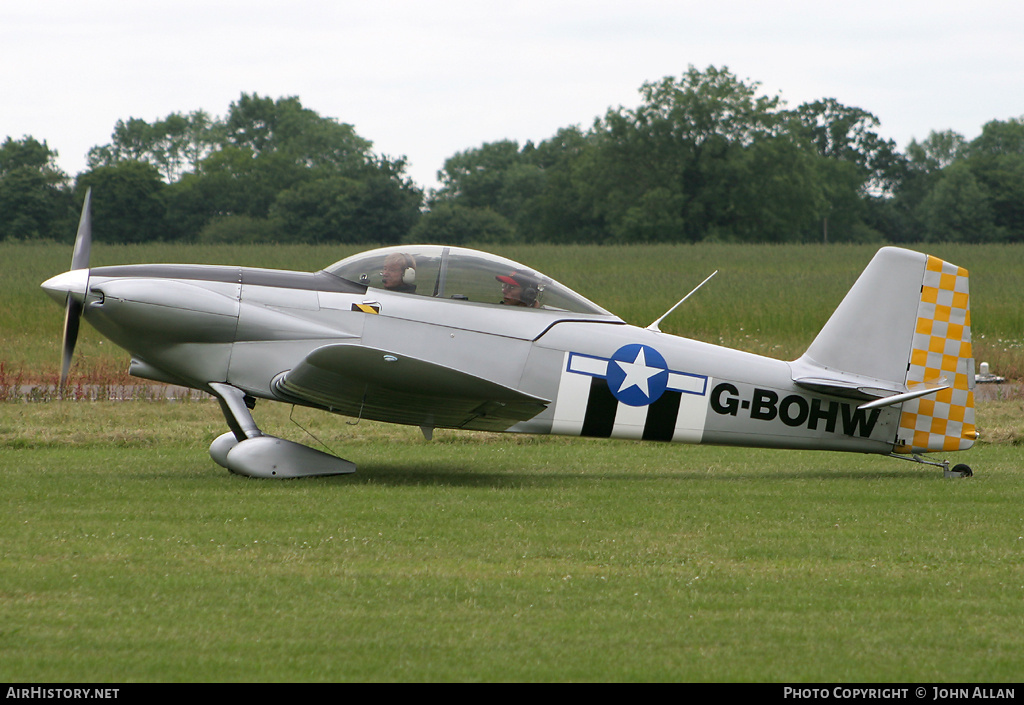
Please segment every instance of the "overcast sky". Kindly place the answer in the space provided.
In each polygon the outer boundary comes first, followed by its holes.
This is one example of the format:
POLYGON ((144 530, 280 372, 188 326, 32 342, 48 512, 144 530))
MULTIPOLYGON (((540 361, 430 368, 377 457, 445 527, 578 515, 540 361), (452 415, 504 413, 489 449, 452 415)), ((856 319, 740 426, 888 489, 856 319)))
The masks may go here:
POLYGON ((743 81, 760 83, 762 94, 780 95, 790 107, 827 96, 875 114, 881 121, 879 132, 902 148, 934 130, 954 129, 971 140, 989 120, 1024 116, 1024 1, 864 0, 846 3, 797 0, 630 0, 624 3, 599 0, 175 0, 0 0, 0 138, 31 135, 59 152, 61 168, 73 176, 84 170, 88 148, 109 142, 116 120, 136 117, 151 122, 173 113, 201 109, 221 117, 243 91, 273 97, 298 96, 305 107, 351 125, 382 154, 408 157, 412 179, 429 187, 448 156, 493 140, 542 141, 568 125, 588 127, 610 107, 638 105, 641 84, 706 66, 727 67, 743 81))

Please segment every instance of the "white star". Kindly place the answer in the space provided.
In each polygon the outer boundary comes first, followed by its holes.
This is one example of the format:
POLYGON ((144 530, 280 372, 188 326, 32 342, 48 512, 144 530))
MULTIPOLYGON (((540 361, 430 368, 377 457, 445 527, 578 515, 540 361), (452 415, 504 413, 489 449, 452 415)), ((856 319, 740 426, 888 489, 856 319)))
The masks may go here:
POLYGON ((634 385, 647 397, 650 396, 648 381, 654 376, 665 370, 661 368, 647 366, 643 347, 641 348, 633 363, 629 363, 617 360, 613 360, 626 374, 619 389, 620 394, 634 385))

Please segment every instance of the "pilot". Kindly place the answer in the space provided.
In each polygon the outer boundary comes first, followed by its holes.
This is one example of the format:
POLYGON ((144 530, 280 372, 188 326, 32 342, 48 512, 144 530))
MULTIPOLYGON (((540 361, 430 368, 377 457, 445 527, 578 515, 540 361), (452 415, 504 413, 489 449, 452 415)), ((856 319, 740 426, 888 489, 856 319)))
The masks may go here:
POLYGON ((392 253, 385 258, 381 273, 382 282, 385 289, 403 293, 415 293, 416 268, 415 259, 410 255, 402 253, 392 253))
POLYGON ((521 307, 538 308, 539 283, 533 278, 521 273, 513 272, 508 275, 500 275, 495 278, 502 284, 502 299, 501 304, 521 307))

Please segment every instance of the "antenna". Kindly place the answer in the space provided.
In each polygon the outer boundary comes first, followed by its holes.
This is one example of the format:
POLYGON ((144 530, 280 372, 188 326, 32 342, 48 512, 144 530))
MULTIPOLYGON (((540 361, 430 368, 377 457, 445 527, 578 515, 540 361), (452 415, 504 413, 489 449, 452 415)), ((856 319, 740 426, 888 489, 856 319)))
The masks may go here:
POLYGON ((672 313, 679 306, 713 277, 717 274, 719 270, 716 270, 707 277, 699 284, 664 314, 646 328, 648 330, 656 332, 661 332, 658 326, 662 320, 672 313))

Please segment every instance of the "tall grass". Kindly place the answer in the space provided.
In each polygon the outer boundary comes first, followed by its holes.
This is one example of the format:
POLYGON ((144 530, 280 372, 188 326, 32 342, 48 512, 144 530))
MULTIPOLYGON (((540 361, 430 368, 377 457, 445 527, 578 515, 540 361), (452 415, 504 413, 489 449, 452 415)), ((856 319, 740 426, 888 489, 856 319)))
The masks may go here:
MULTIPOLYGON (((709 274, 718 269, 719 274, 660 325, 663 331, 789 360, 803 352, 875 252, 874 245, 697 245, 608 246, 521 245, 501 247, 497 252, 540 270, 635 324, 646 327, 709 274)), ((42 379, 58 367, 62 312, 38 287, 43 280, 66 269, 71 261, 67 244, 0 244, 0 359, 11 373, 42 379)), ((990 361, 995 372, 1018 379, 1024 375, 1024 245, 936 245, 920 248, 971 270, 973 335, 976 359, 990 361)), ((360 250, 361 246, 248 245, 244 246, 166 244, 115 246, 95 244, 92 265, 149 262, 186 262, 240 265, 313 271, 360 250)), ((126 356, 85 325, 79 340, 75 375, 93 382, 125 383, 126 356)))

